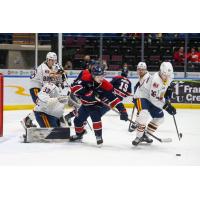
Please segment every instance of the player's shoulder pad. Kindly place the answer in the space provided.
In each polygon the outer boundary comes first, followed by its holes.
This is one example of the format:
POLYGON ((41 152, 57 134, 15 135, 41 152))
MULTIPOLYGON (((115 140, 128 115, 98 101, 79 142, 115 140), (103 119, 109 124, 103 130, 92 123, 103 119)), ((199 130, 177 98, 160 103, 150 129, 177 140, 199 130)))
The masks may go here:
POLYGON ((83 71, 81 79, 83 81, 92 81, 92 76, 88 70, 87 69, 83 71))
POLYGON ((106 91, 112 91, 113 89, 113 85, 105 79, 104 78, 101 85, 101 89, 102 88, 106 91))

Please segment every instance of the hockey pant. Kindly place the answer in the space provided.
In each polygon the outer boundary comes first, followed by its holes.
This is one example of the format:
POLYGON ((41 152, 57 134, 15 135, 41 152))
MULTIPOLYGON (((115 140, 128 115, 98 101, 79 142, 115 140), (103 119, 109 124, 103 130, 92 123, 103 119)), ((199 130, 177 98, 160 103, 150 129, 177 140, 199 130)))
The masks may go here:
POLYGON ((103 113, 101 110, 103 108, 95 105, 90 106, 86 106, 82 105, 79 109, 78 111, 78 115, 74 120, 75 130, 77 135, 80 134, 84 133, 84 127, 86 123, 85 123, 88 117, 90 117, 93 123, 93 127, 95 134, 95 136, 102 136, 102 123, 101 118, 102 114, 105 114, 105 109, 103 113))
POLYGON ((163 110, 159 108, 152 104, 149 100, 142 98, 140 99, 135 99, 134 102, 139 113, 136 119, 136 121, 138 124, 137 132, 137 136, 139 136, 140 137, 143 133, 145 129, 146 125, 147 125, 147 132, 153 134, 161 123, 162 123, 164 119, 164 115, 163 110), (147 124, 149 116, 149 113, 152 118, 152 120, 147 124))
POLYGON ((59 119, 55 117, 42 112, 38 112, 34 111, 35 117, 37 121, 41 128, 59 127, 60 127, 60 121, 59 119))

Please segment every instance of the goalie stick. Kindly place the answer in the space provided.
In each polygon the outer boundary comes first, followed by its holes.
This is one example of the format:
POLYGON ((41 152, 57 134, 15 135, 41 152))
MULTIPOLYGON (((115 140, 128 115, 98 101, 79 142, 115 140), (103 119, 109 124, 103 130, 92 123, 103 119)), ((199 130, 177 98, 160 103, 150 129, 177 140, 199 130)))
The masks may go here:
MULTIPOLYGON (((157 140, 162 143, 172 142, 172 139, 170 138, 160 138, 150 133, 146 132, 146 133, 157 140)), ((120 112, 111 107, 107 104, 99 99, 100 98, 95 97, 96 100, 100 102, 104 105, 111 109, 112 110, 119 115, 120 115, 120 112)), ((130 119, 128 119, 129 122, 133 123, 135 122, 130 119)))

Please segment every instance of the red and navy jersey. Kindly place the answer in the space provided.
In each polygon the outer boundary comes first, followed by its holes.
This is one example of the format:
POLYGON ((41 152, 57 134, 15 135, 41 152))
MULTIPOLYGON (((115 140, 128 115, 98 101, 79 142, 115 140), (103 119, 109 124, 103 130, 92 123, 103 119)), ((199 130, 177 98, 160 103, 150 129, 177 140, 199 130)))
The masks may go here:
POLYGON ((127 97, 131 95, 132 89, 132 87, 131 83, 129 79, 123 76, 115 76, 110 82, 113 86, 114 87, 114 91, 118 98, 120 98, 120 100, 122 100, 127 97))
POLYGON ((71 90, 73 94, 80 98, 81 101, 83 105, 94 105, 100 103, 96 100, 95 96, 98 96, 99 99, 104 99, 104 98, 108 99, 109 103, 109 104, 111 107, 115 107, 120 111, 125 110, 125 109, 119 98, 114 94, 113 86, 111 83, 104 79, 103 80, 100 84, 94 81, 90 73, 87 69, 80 72, 82 73, 76 81, 71 85, 71 90))

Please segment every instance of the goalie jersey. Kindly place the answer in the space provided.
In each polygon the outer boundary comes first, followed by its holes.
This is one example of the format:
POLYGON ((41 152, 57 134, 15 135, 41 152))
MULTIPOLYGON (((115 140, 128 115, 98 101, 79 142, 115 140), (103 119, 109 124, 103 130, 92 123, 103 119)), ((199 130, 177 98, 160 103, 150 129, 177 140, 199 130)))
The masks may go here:
POLYGON ((134 95, 134 99, 140 98, 144 98, 148 99, 151 103, 157 107, 162 109, 165 103, 165 100, 164 95, 166 91, 172 80, 165 82, 163 82, 163 81, 159 75, 159 72, 157 72, 152 76, 148 73, 145 74, 143 78, 139 80, 139 83, 134 95))
POLYGON ((64 111, 65 103, 66 105, 68 101, 69 89, 68 87, 64 87, 64 88, 56 86, 54 83, 46 83, 38 94, 38 98, 37 103, 34 109, 34 111, 41 112, 45 113, 49 115, 54 116, 57 118, 59 118, 63 115, 64 111))

